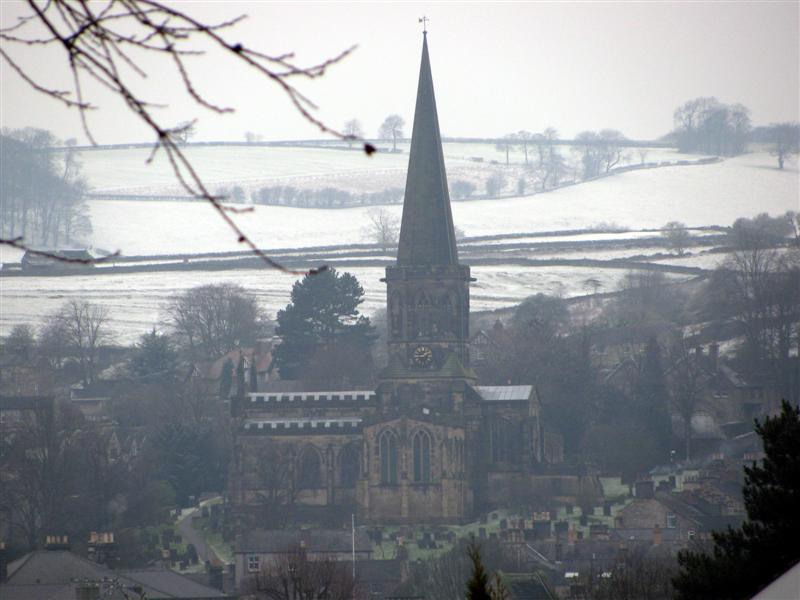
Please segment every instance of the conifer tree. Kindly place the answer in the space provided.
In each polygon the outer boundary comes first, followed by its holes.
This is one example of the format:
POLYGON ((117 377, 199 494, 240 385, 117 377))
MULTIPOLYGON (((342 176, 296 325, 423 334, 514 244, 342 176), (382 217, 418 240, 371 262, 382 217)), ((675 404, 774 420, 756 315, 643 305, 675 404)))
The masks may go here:
POLYGON ((244 396, 246 392, 245 383, 245 373, 244 356, 240 351, 239 360, 237 365, 236 374, 236 396, 240 398, 244 396))
POLYGON ((470 579, 467 584, 467 600, 492 600, 489 590, 488 580, 488 576, 482 563, 479 545, 473 541, 469 546, 467 550, 468 555, 472 563, 472 574, 470 579))
POLYGON ((742 527, 713 534, 714 548, 710 554, 685 551, 680 553, 678 559, 682 570, 673 582, 679 600, 714 598, 720 600, 734 600, 750 598, 800 561, 800 509, 800 410, 784 401, 780 415, 756 424, 756 431, 763 441, 765 457, 762 463, 745 468, 744 496, 747 518, 742 527))
POLYGON ((330 354, 341 353, 356 356, 359 363, 364 361, 363 355, 367 355, 374 340, 374 330, 368 317, 361 314, 358 309, 364 298, 364 290, 356 278, 350 273, 340 273, 331 268, 323 272, 305 277, 293 285, 290 303, 276 315, 278 324, 276 331, 282 340, 273 353, 273 358, 283 379, 298 379, 307 375, 314 356, 326 351, 330 354), (354 348, 360 350, 356 354, 354 348))
POLYGON ((251 358, 249 373, 249 382, 250 392, 258 392, 258 359, 257 355, 255 351, 253 351, 251 358))
POLYGON ((227 399, 230 395, 231 390, 233 383, 233 373, 234 367, 231 359, 227 358, 222 366, 219 383, 219 395, 221 399, 227 399))

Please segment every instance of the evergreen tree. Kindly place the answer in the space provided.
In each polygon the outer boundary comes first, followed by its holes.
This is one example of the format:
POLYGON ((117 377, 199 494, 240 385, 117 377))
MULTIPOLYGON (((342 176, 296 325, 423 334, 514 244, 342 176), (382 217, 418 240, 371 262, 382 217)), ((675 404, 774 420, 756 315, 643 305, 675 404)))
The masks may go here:
POLYGON ((219 394, 221 399, 227 399, 230 395, 233 383, 233 373, 234 367, 231 359, 227 358, 223 364, 220 376, 219 387, 219 394))
POLYGON ((680 553, 678 559, 682 570, 673 582, 680 600, 713 598, 721 600, 734 600, 750 598, 800 561, 800 510, 800 410, 784 401, 780 415, 756 424, 756 431, 763 441, 765 457, 762 463, 745 468, 744 496, 747 518, 742 527, 713 534, 714 548, 711 554, 686 551, 680 553))
POLYGON ((472 574, 467 584, 467 600, 492 600, 489 590, 488 576, 482 563, 479 545, 473 541, 469 546, 467 550, 468 555, 472 563, 472 574))
POLYGON ((256 352, 254 351, 251 356, 251 360, 249 372, 249 382, 250 392, 258 392, 258 361, 256 352))
POLYGON ((142 335, 135 348, 131 361, 131 367, 134 374, 139 377, 167 379, 173 375, 177 366, 177 353, 173 348, 167 335, 159 334, 154 328, 149 332, 142 335))
POLYGON ((277 314, 278 326, 275 332, 283 339, 272 355, 283 379, 297 379, 304 376, 313 358, 325 353, 335 353, 337 349, 347 349, 348 354, 357 350, 359 355, 353 366, 360 366, 374 339, 374 330, 368 318, 359 313, 358 306, 363 302, 364 290, 355 277, 348 273, 340 274, 332 268, 317 274, 308 275, 293 285, 290 303, 277 314))
POLYGON ((245 362, 243 353, 240 352, 239 359, 237 366, 236 373, 236 394, 237 398, 243 397, 247 391, 245 387, 245 362))
POLYGON ((668 406, 669 399, 663 370, 660 346, 655 338, 651 336, 646 345, 641 370, 634 391, 639 416, 648 433, 653 436, 658 453, 657 461, 663 462, 668 454, 671 442, 671 425, 668 406))

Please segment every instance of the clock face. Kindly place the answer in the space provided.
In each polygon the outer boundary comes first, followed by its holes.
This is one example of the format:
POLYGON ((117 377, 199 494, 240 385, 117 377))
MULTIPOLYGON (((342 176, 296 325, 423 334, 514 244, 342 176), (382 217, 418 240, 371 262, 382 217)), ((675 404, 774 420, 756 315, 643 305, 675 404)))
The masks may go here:
POLYGON ((413 353, 413 359, 415 363, 419 366, 431 366, 433 359, 433 354, 431 348, 427 346, 422 345, 417 347, 416 347, 413 353))

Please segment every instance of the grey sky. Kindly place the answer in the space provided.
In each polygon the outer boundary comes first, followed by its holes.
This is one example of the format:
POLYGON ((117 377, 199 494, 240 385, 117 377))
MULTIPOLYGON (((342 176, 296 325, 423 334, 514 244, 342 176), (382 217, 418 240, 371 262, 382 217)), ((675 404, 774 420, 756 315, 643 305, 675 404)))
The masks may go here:
MULTIPOLYGON (((442 133, 453 136, 497 136, 522 129, 537 131, 553 125, 566 137, 585 129, 617 128, 631 138, 655 138, 671 129, 673 109, 687 99, 706 94, 750 107, 755 124, 800 119, 800 2, 753 2, 525 3, 334 3, 182 2, 180 6, 204 19, 219 20, 244 12, 251 17, 228 36, 272 53, 294 51, 303 63, 321 61, 356 43, 357 52, 329 71, 322 80, 300 86, 320 107, 319 116, 338 128, 347 118, 360 118, 368 135, 374 135, 385 115, 396 112, 411 121, 421 45, 419 15, 429 16, 429 41, 442 133)), ((237 113, 220 117, 193 105, 178 89, 174 67, 146 62, 150 76, 141 88, 148 98, 171 106, 160 112, 168 123, 198 117, 198 140, 241 140, 248 130, 272 139, 321 137, 315 129, 300 118, 274 85, 262 82, 255 73, 231 67, 231 61, 211 54, 193 64, 193 75, 213 101, 236 106, 237 113)), ((60 137, 82 137, 77 115, 30 90, 5 64, 1 64, 0 120, 4 127, 36 126, 51 129, 60 137)), ((91 124, 99 142, 151 141, 148 134, 117 100, 102 92, 95 99, 102 107, 92 115, 91 124)), ((58 49, 8 48, 42 83, 67 86, 63 55, 58 49)), ((20 2, 0 2, 3 27, 27 10, 20 2)))

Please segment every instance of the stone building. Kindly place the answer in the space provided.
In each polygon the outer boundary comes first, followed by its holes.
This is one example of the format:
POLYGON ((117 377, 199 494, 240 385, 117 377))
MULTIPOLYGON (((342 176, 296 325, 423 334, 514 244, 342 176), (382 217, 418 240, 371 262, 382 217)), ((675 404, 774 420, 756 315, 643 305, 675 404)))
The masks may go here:
POLYGON ((451 210, 427 44, 424 38, 397 261, 386 269, 388 329, 388 363, 375 390, 251 393, 232 400, 234 453, 229 493, 234 506, 291 504, 300 506, 355 507, 360 521, 387 523, 429 522, 451 523, 464 521, 480 510, 509 501, 510 489, 523 494, 534 488, 547 463, 561 462, 561 438, 543 432, 538 398, 532 386, 480 386, 470 365, 469 328, 471 268, 459 262, 451 210))

